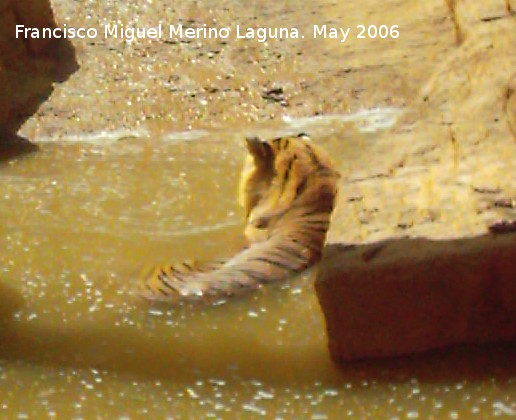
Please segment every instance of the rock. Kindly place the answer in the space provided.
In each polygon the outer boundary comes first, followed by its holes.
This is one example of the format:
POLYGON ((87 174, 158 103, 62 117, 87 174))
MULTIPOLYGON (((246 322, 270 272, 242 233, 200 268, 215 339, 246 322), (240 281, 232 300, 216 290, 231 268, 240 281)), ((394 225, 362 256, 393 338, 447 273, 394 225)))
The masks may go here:
POLYGON ((74 53, 68 41, 63 39, 25 39, 21 37, 16 38, 16 25, 21 24, 29 27, 42 28, 47 27, 52 28, 56 26, 49 0, 20 0, 12 1, 0 0, 0 90, 2 94, 0 98, 0 133, 3 133, 2 138, 12 138, 22 123, 36 111, 39 106, 50 94, 53 90, 53 82, 65 80, 77 67, 74 53))
POLYGON ((10 0, 0 0, 0 13, 1 13, 10 6, 10 0))
MULTIPOLYGON (((46 28, 55 28, 56 26, 51 6, 48 0, 17 0, 12 3, 13 11, 17 19, 17 24, 23 24, 23 26, 41 29, 46 28)), ((53 43, 57 43, 55 39, 41 38, 36 39, 30 38, 25 41, 28 49, 31 54, 36 56, 43 53, 48 46, 53 43)))
POLYGON ((506 116, 508 125, 513 136, 516 141, 516 73, 512 78, 508 86, 507 91, 506 116))
POLYGON ((419 95, 391 131, 385 134, 380 133, 360 152, 366 157, 357 164, 347 162, 337 204, 328 236, 329 248, 316 285, 323 311, 326 315, 331 355, 336 360, 390 356, 422 351, 458 343, 514 339, 516 329, 516 285, 514 281, 516 248, 514 244, 516 181, 514 174, 516 102, 515 93, 516 46, 511 37, 516 27, 516 20, 504 7, 503 2, 478 2, 463 0, 454 11, 454 18, 462 35, 454 48, 443 52, 431 75, 422 83, 419 95), (340 243, 356 244, 355 248, 346 250, 340 243), (393 239, 401 237, 428 239, 393 239))
POLYGON ((2 66, 0 61, 0 88, 2 91, 2 95, 0 95, 0 128, 4 125, 7 120, 8 115, 9 111, 9 100, 10 94, 8 81, 5 69, 2 66))
POLYGON ((328 245, 316 282, 316 291, 325 316, 331 356, 337 362, 369 358, 393 356, 424 351, 453 344, 516 339, 516 233, 508 233, 500 235, 488 234, 472 238, 440 241, 404 238, 366 245, 354 246, 328 245))

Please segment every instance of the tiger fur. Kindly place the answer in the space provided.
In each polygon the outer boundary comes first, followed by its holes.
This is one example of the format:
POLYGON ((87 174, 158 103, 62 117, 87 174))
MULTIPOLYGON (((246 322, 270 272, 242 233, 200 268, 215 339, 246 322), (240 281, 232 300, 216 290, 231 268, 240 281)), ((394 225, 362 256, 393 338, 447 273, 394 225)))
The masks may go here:
POLYGON ((298 136, 282 137, 266 141, 256 137, 246 139, 247 155, 239 186, 239 201, 245 210, 246 220, 245 235, 250 245, 231 259, 204 265, 194 262, 168 265, 155 267, 144 279, 141 285, 141 294, 148 299, 174 302, 189 298, 198 298, 208 301, 236 294, 265 284, 282 280, 311 266, 320 259, 336 196, 339 176, 327 154, 312 143, 304 133, 298 136))

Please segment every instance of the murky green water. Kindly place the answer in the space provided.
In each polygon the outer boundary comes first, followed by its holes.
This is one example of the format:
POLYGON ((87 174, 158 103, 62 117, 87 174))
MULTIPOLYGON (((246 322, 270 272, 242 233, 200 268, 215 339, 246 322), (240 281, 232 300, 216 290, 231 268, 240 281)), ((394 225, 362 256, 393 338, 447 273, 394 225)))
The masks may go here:
MULTIPOLYGON (((352 364, 338 370, 329 360, 322 316, 313 289, 313 272, 286 283, 270 287, 221 306, 206 307, 190 304, 174 307, 150 305, 131 295, 141 265, 197 257, 202 260, 232 254, 242 245, 242 214, 236 203, 236 189, 244 149, 238 136, 229 144, 219 140, 228 133, 211 133, 199 141, 171 139, 127 138, 119 141, 42 143, 38 152, 0 162, 0 365, 0 415, 13 418, 60 417, 90 418, 203 416, 233 418, 238 415, 290 418, 414 418, 484 418, 496 415, 516 415, 516 358, 513 346, 453 350, 413 358, 352 364)), ((324 145, 337 153, 353 154, 354 146, 327 138, 324 145)))

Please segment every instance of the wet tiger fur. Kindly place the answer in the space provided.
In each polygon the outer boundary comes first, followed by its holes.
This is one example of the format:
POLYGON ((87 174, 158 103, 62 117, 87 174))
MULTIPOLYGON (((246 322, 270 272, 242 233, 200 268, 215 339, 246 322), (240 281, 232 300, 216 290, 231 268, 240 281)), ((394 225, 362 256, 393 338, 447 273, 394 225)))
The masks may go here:
POLYGON ((336 196, 339 176, 327 154, 312 143, 306 134, 278 138, 266 141, 256 137, 245 139, 248 152, 239 185, 239 201, 245 210, 246 220, 245 235, 250 245, 231 259, 203 265, 193 262, 155 267, 144 279, 140 290, 144 297, 154 300, 177 301, 191 297, 211 301, 268 283, 279 281, 308 268, 320 259, 336 196))

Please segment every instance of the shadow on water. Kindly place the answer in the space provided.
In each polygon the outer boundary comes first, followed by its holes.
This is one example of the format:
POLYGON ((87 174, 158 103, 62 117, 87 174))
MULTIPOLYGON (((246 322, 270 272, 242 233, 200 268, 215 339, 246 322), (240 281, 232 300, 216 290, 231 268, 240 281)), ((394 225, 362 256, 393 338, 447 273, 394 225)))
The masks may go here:
MULTIPOLYGON (((0 359, 18 361, 54 367, 94 368, 137 377, 144 380, 171 380, 175 382, 188 382, 198 378, 199 372, 203 377, 255 379, 267 384, 307 386, 320 382, 327 386, 341 386, 345 383, 358 384, 367 379, 388 383, 402 383, 414 378, 422 382, 439 383, 462 381, 481 381, 492 377, 501 382, 516 375, 516 344, 473 345, 456 347, 405 357, 350 363, 338 367, 332 364, 323 345, 313 348, 304 346, 267 344, 254 339, 250 331, 235 329, 222 325, 215 329, 206 328, 205 321, 198 319, 195 313, 188 314, 194 322, 184 319, 193 329, 202 329, 202 339, 189 337, 183 330, 174 337, 173 327, 165 334, 148 331, 144 326, 117 325, 93 321, 72 325, 14 321, 11 316, 21 306, 22 296, 0 283, 0 359)), ((207 309, 214 311, 226 310, 227 305, 207 309)), ((141 307, 143 313, 147 308, 141 307)))
POLYGON ((3 161, 7 161, 14 158, 35 152, 39 149, 38 146, 26 139, 17 135, 11 134, 0 134, 0 165, 3 161))
MULTIPOLYGON (((24 301, 22 295, 15 289, 7 285, 0 283, 0 324, 6 326, 12 318, 13 314, 17 311, 22 308, 24 301)), ((2 331, 1 326, 0 328, 0 334, 2 331)))

